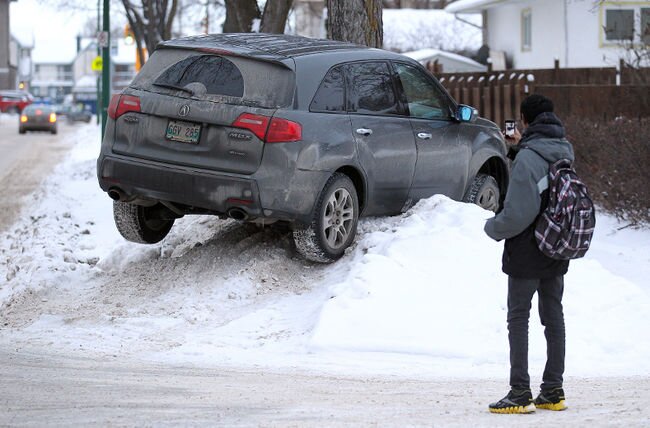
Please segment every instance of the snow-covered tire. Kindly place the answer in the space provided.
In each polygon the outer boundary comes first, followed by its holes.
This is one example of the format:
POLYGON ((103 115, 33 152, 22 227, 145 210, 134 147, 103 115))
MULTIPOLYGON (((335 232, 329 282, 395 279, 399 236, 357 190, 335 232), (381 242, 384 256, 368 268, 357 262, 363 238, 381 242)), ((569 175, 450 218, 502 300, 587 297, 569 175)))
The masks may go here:
POLYGON ((341 257, 354 240, 356 233, 359 214, 359 206, 357 192, 351 180, 345 174, 335 173, 328 180, 317 200, 311 224, 304 229, 294 230, 293 235, 298 252, 311 261, 326 263, 332 262, 341 257))
POLYGON ((151 215, 155 207, 146 207, 117 201, 113 201, 114 220, 117 228, 120 233, 125 239, 135 243, 152 244, 161 241, 169 232, 174 223, 174 219, 161 219, 151 215))
POLYGON ((473 203, 489 211, 498 212, 500 205, 500 190, 498 184, 494 178, 486 174, 477 174, 462 201, 469 203, 473 203))

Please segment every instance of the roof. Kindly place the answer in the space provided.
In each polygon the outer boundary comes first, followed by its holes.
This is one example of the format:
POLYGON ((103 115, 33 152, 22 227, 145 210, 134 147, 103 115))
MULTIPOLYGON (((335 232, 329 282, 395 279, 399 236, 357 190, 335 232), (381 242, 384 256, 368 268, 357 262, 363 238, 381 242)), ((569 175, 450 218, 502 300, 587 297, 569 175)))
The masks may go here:
POLYGON ((479 15, 468 16, 462 21, 457 19, 454 15, 439 9, 385 9, 383 15, 383 48, 389 50, 400 52, 404 52, 430 48, 453 52, 466 51, 473 51, 479 49, 482 44, 482 32, 480 28, 483 18, 479 15))
POLYGON ((432 60, 438 57, 443 57, 452 60, 481 68, 484 68, 485 66, 467 57, 457 54, 449 52, 439 50, 435 49, 423 49, 419 50, 405 53, 402 54, 418 61, 427 61, 432 60))
POLYGON ((369 49, 368 47, 344 42, 322 39, 314 39, 298 36, 257 33, 226 33, 187 37, 161 42, 156 49, 169 47, 176 48, 205 49, 222 49, 237 54, 269 59, 282 59, 319 52, 340 50, 363 49, 369 49))
POLYGON ((29 39, 25 34, 21 33, 15 33, 11 32, 10 37, 16 41, 20 46, 22 48, 26 49, 30 49, 34 47, 34 42, 33 35, 31 39, 29 39))
POLYGON ((445 7, 445 11, 451 13, 475 13, 480 12, 491 7, 499 6, 503 4, 515 2, 512 0, 459 0, 445 7))
POLYGON ((111 61, 115 64, 127 65, 128 64, 135 64, 137 48, 135 43, 127 44, 124 39, 117 39, 117 55, 111 55, 111 61))

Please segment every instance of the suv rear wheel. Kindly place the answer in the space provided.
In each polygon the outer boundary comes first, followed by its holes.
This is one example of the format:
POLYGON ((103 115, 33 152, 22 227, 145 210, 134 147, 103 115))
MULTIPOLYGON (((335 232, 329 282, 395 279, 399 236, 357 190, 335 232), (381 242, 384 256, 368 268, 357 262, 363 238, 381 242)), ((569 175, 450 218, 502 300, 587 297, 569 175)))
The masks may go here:
POLYGON ((345 174, 335 173, 329 179, 320 195, 315 207, 311 224, 305 229, 295 230, 293 234, 297 249, 306 259, 317 262, 325 263, 334 261, 342 256, 345 250, 353 241, 356 234, 359 212, 359 206, 357 193, 353 183, 345 174))
POLYGON ((473 203, 489 211, 497 212, 500 205, 500 192, 498 184, 494 178, 486 174, 477 174, 463 199, 464 202, 473 203))
POLYGON ((169 219, 161 218, 156 206, 148 207, 116 201, 113 202, 114 219, 117 229, 124 238, 134 243, 152 244, 161 241, 169 232, 174 223, 174 219, 169 219))

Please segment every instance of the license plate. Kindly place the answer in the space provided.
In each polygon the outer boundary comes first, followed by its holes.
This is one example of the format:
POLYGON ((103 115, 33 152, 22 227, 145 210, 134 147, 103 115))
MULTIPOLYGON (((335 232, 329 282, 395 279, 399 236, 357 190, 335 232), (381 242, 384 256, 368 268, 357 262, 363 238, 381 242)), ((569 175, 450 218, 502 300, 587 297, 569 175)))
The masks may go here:
POLYGON ((198 144, 201 130, 201 125, 188 122, 170 120, 167 126, 165 138, 170 140, 194 144, 198 144))

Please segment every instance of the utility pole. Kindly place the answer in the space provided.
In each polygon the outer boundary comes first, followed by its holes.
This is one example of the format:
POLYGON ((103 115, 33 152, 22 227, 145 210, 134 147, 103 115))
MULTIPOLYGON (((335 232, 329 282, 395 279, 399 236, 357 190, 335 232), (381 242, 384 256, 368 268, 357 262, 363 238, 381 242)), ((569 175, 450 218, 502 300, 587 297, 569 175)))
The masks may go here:
MULTIPOLYGON (((101 79, 98 73, 96 81, 96 103, 95 107, 96 117, 97 124, 100 124, 102 100, 101 95, 101 79)), ((101 13, 101 0, 97 0, 97 34, 98 36, 101 29, 100 19, 101 13)), ((97 47, 96 52, 97 56, 100 56, 100 49, 99 40, 96 41, 97 47)))
POLYGON ((109 8, 110 0, 103 0, 103 31, 107 33, 107 42, 102 48, 102 101, 101 105, 102 123, 102 140, 104 135, 107 121, 107 113, 111 89, 110 70, 111 72, 110 53, 111 40, 110 33, 110 19, 109 8))

